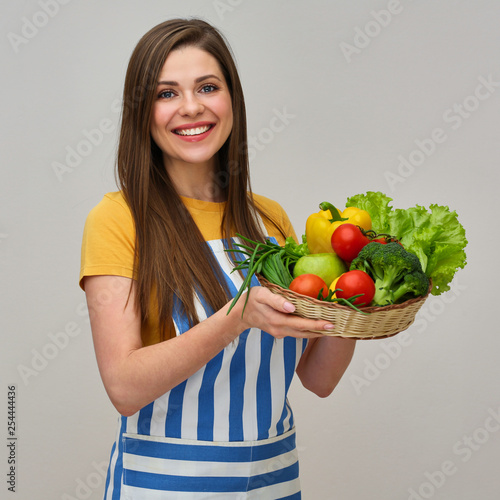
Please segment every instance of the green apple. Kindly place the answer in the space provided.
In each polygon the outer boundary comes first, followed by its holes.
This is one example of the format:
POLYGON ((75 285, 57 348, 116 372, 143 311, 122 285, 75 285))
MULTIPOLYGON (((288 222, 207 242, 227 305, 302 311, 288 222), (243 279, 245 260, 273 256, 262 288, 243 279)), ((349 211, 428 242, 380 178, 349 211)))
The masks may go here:
POLYGON ((294 278, 303 274, 314 274, 320 276, 325 282, 329 286, 335 279, 348 270, 346 263, 334 253, 318 253, 316 254, 309 254, 299 258, 294 267, 293 272, 294 278))

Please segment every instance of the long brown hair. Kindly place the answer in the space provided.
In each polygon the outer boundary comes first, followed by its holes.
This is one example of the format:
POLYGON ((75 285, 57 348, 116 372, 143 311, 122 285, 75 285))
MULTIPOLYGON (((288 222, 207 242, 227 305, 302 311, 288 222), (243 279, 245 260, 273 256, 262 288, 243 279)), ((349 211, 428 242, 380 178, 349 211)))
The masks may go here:
POLYGON ((117 159, 117 181, 131 210, 136 229, 135 263, 138 303, 143 321, 147 320, 151 312, 149 308, 152 293, 156 293, 161 339, 172 333, 171 318, 175 295, 179 298, 192 326, 199 321, 194 302, 194 291, 200 293, 215 312, 228 302, 230 297, 219 267, 212 253, 204 241, 202 235, 175 189, 164 166, 162 152, 150 136, 150 122, 159 74, 170 51, 187 46, 195 46, 211 54, 218 62, 231 94, 233 115, 233 128, 229 137, 217 155, 218 170, 209 189, 216 189, 226 202, 221 225, 222 237, 228 238, 238 232, 254 240, 263 241, 264 237, 256 217, 259 208, 254 205, 250 187, 247 146, 246 114, 242 88, 234 61, 228 45, 221 34, 209 24, 201 20, 173 19, 157 25, 142 37, 132 54, 126 74, 123 98, 122 120, 117 159))

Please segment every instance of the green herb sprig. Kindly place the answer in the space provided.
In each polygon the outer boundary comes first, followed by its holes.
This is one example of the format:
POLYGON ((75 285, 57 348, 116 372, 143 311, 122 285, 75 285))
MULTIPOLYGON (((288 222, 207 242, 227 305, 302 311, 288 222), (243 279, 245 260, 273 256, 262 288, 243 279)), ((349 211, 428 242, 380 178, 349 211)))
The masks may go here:
MULTIPOLYGON (((251 240, 238 234, 237 235, 240 239, 250 244, 238 243, 234 244, 235 249, 226 249, 227 252, 240 252, 248 257, 243 260, 234 260, 235 266, 232 271, 248 270, 242 285, 233 300, 228 311, 229 313, 245 290, 250 291, 252 277, 257 274, 262 274, 268 281, 284 288, 288 288, 293 278, 290 270, 294 264, 302 255, 294 251, 292 245, 286 245, 283 247, 267 239, 264 243, 251 240)), ((247 295, 243 310, 245 309, 248 299, 248 293, 247 295)))

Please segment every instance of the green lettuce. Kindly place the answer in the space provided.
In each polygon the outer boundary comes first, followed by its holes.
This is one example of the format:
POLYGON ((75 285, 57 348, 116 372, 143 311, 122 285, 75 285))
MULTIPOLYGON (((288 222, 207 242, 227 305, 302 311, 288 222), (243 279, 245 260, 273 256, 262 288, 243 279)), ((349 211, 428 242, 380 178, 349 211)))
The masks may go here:
POLYGON ((300 257, 301 256, 308 255, 310 252, 307 243, 306 235, 304 234, 302 237, 302 243, 300 244, 296 243, 293 237, 286 238, 284 247, 286 251, 292 254, 300 257))
POLYGON ((450 290, 450 284, 457 270, 466 266, 466 256, 465 249, 467 241, 464 227, 460 223, 456 212, 450 210, 448 206, 433 204, 428 209, 419 205, 406 209, 394 209, 391 205, 392 199, 380 192, 368 192, 364 194, 359 194, 348 198, 345 206, 353 206, 368 211, 372 220, 372 229, 379 233, 388 234, 396 238, 401 242, 405 249, 417 255, 424 271, 433 282, 432 295, 439 295, 444 292, 450 290))
POLYGON ((389 223, 387 215, 393 210, 389 205, 393 199, 380 192, 375 192, 369 191, 365 194, 358 194, 347 199, 346 207, 352 206, 368 212, 370 215, 372 222, 372 226, 377 229, 378 232, 382 233, 389 227, 389 223))

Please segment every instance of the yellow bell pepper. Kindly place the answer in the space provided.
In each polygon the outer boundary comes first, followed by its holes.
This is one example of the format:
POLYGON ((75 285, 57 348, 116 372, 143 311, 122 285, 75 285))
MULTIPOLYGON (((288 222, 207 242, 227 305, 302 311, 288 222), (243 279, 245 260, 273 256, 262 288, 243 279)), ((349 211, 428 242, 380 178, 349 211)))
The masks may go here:
POLYGON ((357 225, 367 230, 371 229, 371 220, 369 215, 366 211, 351 207, 346 208, 342 213, 330 203, 324 202, 320 204, 320 211, 309 216, 306 222, 306 236, 308 248, 311 253, 334 253, 331 243, 331 238, 333 233, 338 226, 345 223, 351 223, 357 225))
MULTIPOLYGON (((344 273, 342 274, 336 278, 334 280, 331 284, 329 288, 332 292, 335 292, 337 283, 339 279, 344 273)), ((332 298, 336 298, 336 293, 333 293, 332 298)))
POLYGON ((332 223, 332 221, 341 221, 340 211, 331 205, 324 202, 320 206, 321 210, 319 212, 311 214, 306 221, 306 238, 309 251, 314 254, 317 253, 334 253, 331 243, 331 237, 335 228, 332 223))
POLYGON ((332 234, 339 225, 347 223, 353 224, 359 226, 365 230, 370 230, 372 226, 371 221, 370 215, 364 210, 359 209, 355 207, 347 207, 341 214, 342 221, 336 221, 332 223, 334 227, 332 234))

